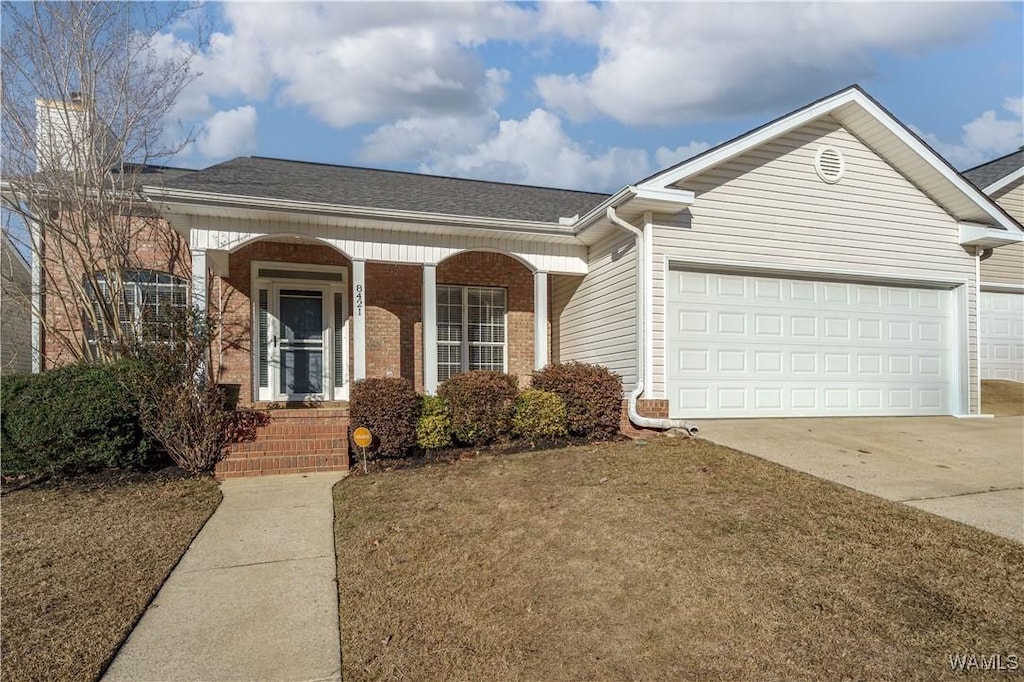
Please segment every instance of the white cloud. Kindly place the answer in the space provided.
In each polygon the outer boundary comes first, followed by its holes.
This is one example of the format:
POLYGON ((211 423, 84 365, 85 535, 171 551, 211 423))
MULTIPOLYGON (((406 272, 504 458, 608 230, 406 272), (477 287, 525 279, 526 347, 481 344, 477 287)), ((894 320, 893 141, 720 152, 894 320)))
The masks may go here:
POLYGON ((1014 151, 1024 145, 1024 97, 1007 97, 1002 104, 1002 109, 1011 116, 1002 118, 995 110, 987 110, 971 121, 962 126, 962 134, 959 140, 950 142, 939 139, 936 135, 926 133, 914 128, 916 132, 924 138, 956 168, 963 169, 972 167, 1014 151))
POLYGON ((693 141, 688 144, 672 149, 663 146, 658 148, 655 152, 655 161, 658 168, 663 169, 684 161, 705 151, 712 147, 709 143, 697 141, 693 141))
POLYGON ((1006 11, 1005 7, 975 3, 753 3, 623 3, 602 6, 598 64, 590 72, 541 75, 535 79, 537 90, 547 107, 566 113, 572 120, 584 120, 603 114, 630 125, 677 124, 734 115, 755 113, 811 99, 874 74, 876 52, 918 52, 974 37, 992 18, 1006 11))
POLYGON ((208 118, 195 144, 195 150, 206 159, 220 160, 252 152, 256 147, 257 112, 253 106, 243 106, 232 110, 220 111, 208 118))
POLYGON ((482 114, 488 109, 493 81, 472 48, 492 40, 528 40, 541 30, 578 30, 579 11, 538 12, 513 5, 490 3, 345 3, 226 3, 221 5, 227 29, 212 35, 207 50, 194 62, 194 69, 202 74, 183 96, 182 111, 209 113, 212 98, 243 97, 255 102, 274 97, 275 103, 305 108, 321 121, 338 128, 399 118, 482 114), (545 17, 543 29, 537 16, 545 17))
POLYGON ((503 120, 485 135, 453 149, 435 149, 420 167, 420 172, 470 177, 525 184, 596 191, 610 191, 646 176, 652 171, 648 153, 644 149, 614 147, 599 151, 589 151, 569 137, 558 117, 544 109, 536 109, 523 119, 503 120))

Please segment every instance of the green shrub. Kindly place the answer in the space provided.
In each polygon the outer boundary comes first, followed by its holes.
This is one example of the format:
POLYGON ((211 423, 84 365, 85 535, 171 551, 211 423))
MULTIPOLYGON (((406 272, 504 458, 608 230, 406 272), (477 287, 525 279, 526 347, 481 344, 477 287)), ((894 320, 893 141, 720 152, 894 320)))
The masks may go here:
POLYGON ((73 474, 107 468, 141 468, 159 463, 158 449, 140 427, 138 403, 124 385, 126 362, 109 364, 84 363, 65 366, 34 375, 6 376, 0 383, 0 402, 3 408, 0 424, 2 474, 73 474))
POLYGON ((453 436, 457 442, 468 445, 478 446, 492 443, 507 435, 511 428, 511 420, 518 392, 516 378, 500 372, 485 370, 477 370, 453 376, 441 384, 438 393, 448 407, 451 418, 453 436))
POLYGON ((518 398, 512 421, 512 431, 515 436, 531 440, 535 439, 559 437, 565 436, 567 432, 567 413, 565 403, 559 395, 549 392, 532 389, 523 392, 518 398))
POLYGON ((350 398, 350 410, 352 431, 361 426, 368 428, 375 437, 375 443, 368 453, 367 457, 401 457, 410 454, 417 442, 417 424, 422 407, 420 398, 415 392, 411 384, 405 378, 369 378, 354 383, 350 398))
POLYGON ((426 450, 434 450, 448 447, 452 445, 452 428, 451 419, 444 401, 440 398, 435 396, 423 396, 421 415, 417 423, 416 433, 418 446, 426 450))
POLYGON ((569 435, 590 438, 610 438, 616 436, 620 429, 622 390, 621 378, 603 366, 571 362, 562 364, 552 364, 533 374, 532 388, 555 393, 561 397, 566 406, 569 435))

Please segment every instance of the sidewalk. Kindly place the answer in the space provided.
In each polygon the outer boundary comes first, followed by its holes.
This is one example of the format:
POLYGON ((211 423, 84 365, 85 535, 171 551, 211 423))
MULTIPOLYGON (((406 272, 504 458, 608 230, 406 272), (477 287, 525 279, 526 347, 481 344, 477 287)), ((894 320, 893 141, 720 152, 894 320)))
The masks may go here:
POLYGON ((344 474, 322 473, 227 480, 221 484, 224 499, 170 576, 104 675, 105 681, 340 680, 340 638, 331 488, 344 474))

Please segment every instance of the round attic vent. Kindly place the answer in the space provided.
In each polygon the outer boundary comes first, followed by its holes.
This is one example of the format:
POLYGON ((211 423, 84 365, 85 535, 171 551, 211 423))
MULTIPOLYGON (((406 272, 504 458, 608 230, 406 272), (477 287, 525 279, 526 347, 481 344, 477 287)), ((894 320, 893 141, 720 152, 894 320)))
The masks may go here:
POLYGON ((843 176, 845 169, 845 161, 840 151, 833 147, 827 146, 819 149, 815 157, 815 169, 820 178, 830 184, 838 182, 843 176))

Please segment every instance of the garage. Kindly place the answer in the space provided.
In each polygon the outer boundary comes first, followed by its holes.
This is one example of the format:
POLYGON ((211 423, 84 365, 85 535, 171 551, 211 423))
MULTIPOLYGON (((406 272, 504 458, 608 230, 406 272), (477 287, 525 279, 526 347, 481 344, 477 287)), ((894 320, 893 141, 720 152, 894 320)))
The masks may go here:
POLYGON ((960 333, 954 323, 955 295, 951 289, 854 282, 669 269, 666 297, 666 391, 673 418, 812 416, 944 415, 953 413, 958 381, 955 345, 960 333))
POLYGON ((980 301, 980 325, 979 334, 981 375, 983 379, 994 379, 1024 382, 1024 294, 1014 292, 982 291, 980 301))

